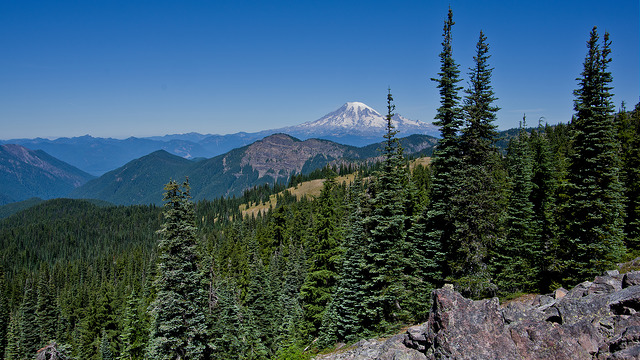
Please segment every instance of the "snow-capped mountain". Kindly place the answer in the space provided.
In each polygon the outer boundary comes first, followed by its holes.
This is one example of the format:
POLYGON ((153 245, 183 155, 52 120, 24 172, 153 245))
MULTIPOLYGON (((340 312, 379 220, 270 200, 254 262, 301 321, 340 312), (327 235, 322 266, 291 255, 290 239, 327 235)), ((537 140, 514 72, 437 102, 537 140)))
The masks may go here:
MULTIPOLYGON (((377 111, 362 102, 348 102, 336 110, 328 114, 317 120, 304 123, 300 125, 279 129, 284 132, 304 138, 310 136, 316 137, 335 136, 376 136, 384 133, 386 126, 386 118, 377 111)), ((394 125, 400 133, 400 136, 407 136, 413 134, 425 134, 434 136, 438 136, 439 132, 437 126, 427 123, 407 119, 396 113, 393 118, 394 125)))
POLYGON ((328 114, 317 120, 304 123, 298 126, 298 128, 306 128, 311 131, 324 128, 348 129, 377 128, 384 128, 386 123, 385 118, 375 110, 363 103, 359 102, 348 102, 335 111, 328 114))

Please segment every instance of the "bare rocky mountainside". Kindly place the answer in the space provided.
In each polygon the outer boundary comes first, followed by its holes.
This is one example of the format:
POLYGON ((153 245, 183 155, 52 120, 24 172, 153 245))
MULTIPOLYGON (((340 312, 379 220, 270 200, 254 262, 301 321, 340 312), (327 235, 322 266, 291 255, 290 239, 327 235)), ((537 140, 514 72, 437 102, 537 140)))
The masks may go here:
MULTIPOLYGON (((274 180, 277 180, 279 174, 286 174, 286 178, 292 173, 301 173, 308 162, 317 156, 322 157, 323 162, 328 161, 345 158, 356 159, 362 158, 355 148, 342 145, 332 142, 324 140, 312 139, 301 141, 297 140, 286 134, 275 134, 258 141, 247 147, 243 157, 240 162, 240 168, 244 168, 248 164, 253 170, 258 172, 258 178, 261 178, 269 173, 273 174, 274 180)), ((225 170, 230 169, 227 160, 231 155, 223 156, 223 161, 225 165, 225 170)))
POLYGON ((621 275, 617 270, 578 285, 570 291, 559 289, 549 295, 530 295, 501 305, 497 298, 475 301, 465 298, 448 285, 432 292, 433 307, 427 322, 410 328, 405 332, 387 339, 363 340, 346 349, 341 349, 331 354, 317 356, 316 360, 362 360, 367 359, 390 360, 455 359, 559 359, 640 359, 640 271, 634 271, 621 275))

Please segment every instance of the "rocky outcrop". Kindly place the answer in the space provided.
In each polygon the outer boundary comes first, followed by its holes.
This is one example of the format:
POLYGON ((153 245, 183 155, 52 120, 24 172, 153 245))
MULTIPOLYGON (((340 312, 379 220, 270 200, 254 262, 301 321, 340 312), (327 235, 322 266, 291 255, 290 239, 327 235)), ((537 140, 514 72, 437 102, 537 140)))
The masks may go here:
POLYGON ((465 298, 449 286, 433 291, 433 307, 427 322, 410 328, 404 333, 385 340, 374 340, 362 341, 341 352, 323 356, 316 359, 373 359, 388 360, 411 359, 563 359, 640 359, 640 272, 633 272, 622 275, 612 271, 589 282, 585 282, 568 291, 561 289, 550 295, 532 295, 500 305, 497 298, 475 301, 465 298))
POLYGON ((250 164, 252 169, 258 172, 258 178, 261 178, 268 174, 274 177, 282 176, 287 177, 293 173, 301 173, 308 162, 319 156, 323 160, 322 163, 327 163, 333 160, 340 159, 344 157, 356 157, 357 155, 350 147, 325 140, 312 139, 301 141, 285 134, 275 134, 254 143, 247 147, 243 157, 240 162, 240 168, 250 164))
POLYGON ((362 340, 346 349, 340 349, 333 353, 324 355, 320 355, 315 358, 317 360, 362 360, 367 359, 390 360, 422 360, 426 359, 424 353, 416 349, 408 348, 405 344, 406 338, 406 334, 399 334, 384 340, 362 340))

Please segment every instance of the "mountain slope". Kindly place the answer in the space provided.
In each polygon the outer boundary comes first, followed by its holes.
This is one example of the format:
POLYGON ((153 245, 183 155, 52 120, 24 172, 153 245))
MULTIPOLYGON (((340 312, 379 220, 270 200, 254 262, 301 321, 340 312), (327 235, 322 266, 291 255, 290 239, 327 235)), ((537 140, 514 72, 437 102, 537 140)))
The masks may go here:
POLYGON ((65 196, 72 190, 94 177, 40 150, 36 151, 30 150, 22 146, 13 144, 0 145, 0 182, 3 186, 0 190, 0 204, 24 200, 34 197, 39 197, 43 199, 48 199, 65 196))
POLYGON ((360 158, 356 148, 339 144, 324 140, 312 139, 301 141, 285 134, 275 134, 255 142, 248 146, 233 150, 226 154, 201 162, 191 170, 190 177, 192 184, 194 198, 198 199, 225 196, 241 195, 243 191, 254 186, 268 183, 281 182, 286 182, 293 173, 305 173, 324 166, 329 163, 338 159, 349 158, 355 159, 360 158))
POLYGON ((190 141, 170 138, 165 141, 131 137, 126 139, 98 138, 86 135, 85 136, 52 140, 39 138, 33 139, 18 139, 13 142, 33 150, 43 150, 47 153, 87 172, 98 176, 123 165, 130 161, 158 150, 165 150, 173 154, 186 158, 209 156, 208 152, 201 146, 190 141))
POLYGON ((171 179, 182 180, 187 173, 187 169, 195 163, 191 161, 171 154, 163 150, 159 150, 130 162, 123 166, 87 183, 71 192, 69 196, 73 198, 94 198, 121 205, 161 203, 163 190, 163 186, 171 179))
MULTIPOLYGON (((378 156, 380 144, 365 148, 359 148, 339 144, 326 140, 310 139, 302 141, 285 134, 275 134, 246 146, 235 149, 225 154, 197 162, 189 161, 163 151, 159 151, 131 162, 94 180, 75 190, 71 195, 76 198, 95 198, 118 204, 161 204, 163 187, 171 178, 180 181, 189 176, 193 200, 212 199, 220 197, 239 196, 246 190, 252 187, 277 182, 286 182, 292 174, 307 173, 333 162, 348 161, 358 161, 378 156)), ((412 153, 431 148, 437 139, 424 135, 416 135, 400 140, 412 153)))

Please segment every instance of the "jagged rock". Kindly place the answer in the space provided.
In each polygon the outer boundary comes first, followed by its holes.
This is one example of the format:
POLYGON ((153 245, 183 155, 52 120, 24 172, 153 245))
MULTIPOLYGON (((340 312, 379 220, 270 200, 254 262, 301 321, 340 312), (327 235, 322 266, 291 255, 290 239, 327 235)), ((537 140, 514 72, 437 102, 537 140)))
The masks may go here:
POLYGON ((427 347, 425 351, 428 359, 455 359, 464 358, 465 354, 472 354, 475 359, 517 359, 517 350, 515 344, 510 338, 505 330, 505 324, 497 298, 475 301, 464 298, 461 294, 449 289, 442 288, 433 291, 433 308, 426 326, 427 347))
POLYGON ((568 291, 567 290, 563 288, 558 288, 560 289, 556 289, 554 293, 554 298, 557 299, 563 298, 563 297, 567 295, 568 291))
POLYGON ((602 345, 599 352, 598 351, 597 359, 640 359, 640 326, 628 326, 622 334, 608 341, 602 345))
POLYGON ((448 286, 432 292, 433 306, 427 322, 410 328, 404 333, 385 340, 372 340, 362 341, 342 352, 317 357, 317 359, 345 360, 376 359, 380 360, 465 359, 521 359, 525 360, 582 359, 610 360, 617 359, 640 359, 640 271, 622 275, 615 272, 608 272, 602 276, 596 277, 593 282, 585 282, 568 291, 565 296, 556 298, 546 295, 532 295, 500 306, 497 298, 475 301, 465 298, 448 286))
POLYGON ((637 313, 640 308, 640 285, 629 287, 622 290, 613 294, 609 298, 609 307, 615 314, 620 315, 631 315, 637 313))
POLYGON ((589 287, 590 289, 593 284, 594 283, 590 281, 586 281, 584 282, 579 284, 569 291, 566 295, 567 298, 580 298, 584 296, 588 295, 589 287))
POLYGON ((588 294, 607 294, 616 291, 622 290, 622 277, 618 275, 612 276, 600 276, 596 277, 592 285, 588 290, 588 294))
POLYGON ((622 289, 622 276, 599 276, 592 282, 585 282, 575 287, 563 297, 556 299, 546 296, 537 296, 527 301, 498 306, 497 299, 474 301, 463 298, 460 294, 444 289, 435 290, 433 294, 433 310, 425 327, 428 343, 425 352, 428 359, 614 359, 636 358, 639 343, 640 331, 631 330, 640 319, 636 314, 640 307, 640 285, 622 289), (502 323, 495 321, 501 317, 502 323))
POLYGON ((640 285, 640 271, 634 271, 623 275, 622 287, 625 288, 632 286, 640 285))
POLYGON ((404 343, 406 336, 405 334, 399 334, 385 340, 362 340, 345 350, 330 354, 317 356, 315 360, 362 360, 366 359, 377 360, 425 360, 426 357, 424 353, 415 349, 407 348, 404 343))

